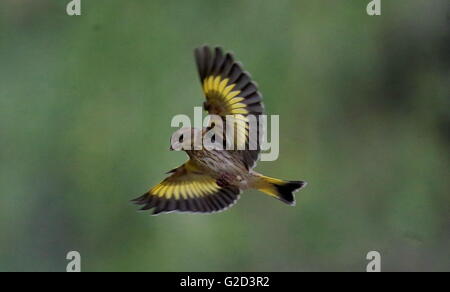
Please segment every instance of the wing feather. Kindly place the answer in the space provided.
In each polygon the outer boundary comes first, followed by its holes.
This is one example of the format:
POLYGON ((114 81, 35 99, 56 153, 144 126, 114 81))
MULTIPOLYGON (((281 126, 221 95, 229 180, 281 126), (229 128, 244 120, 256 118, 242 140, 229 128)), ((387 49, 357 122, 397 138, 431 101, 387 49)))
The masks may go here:
POLYGON ((239 188, 232 186, 221 187, 217 184, 215 179, 205 173, 191 161, 189 161, 173 171, 171 175, 150 190, 142 196, 133 200, 136 204, 141 205, 141 210, 148 210, 153 209, 153 215, 172 212, 176 211, 181 212, 208 213, 221 211, 226 209, 233 205, 238 199, 240 194, 239 188))
MULTIPOLYGON (((218 115, 225 120, 226 116, 231 116, 238 120, 242 120, 247 125, 239 124, 236 126, 238 135, 245 135, 245 139, 238 140, 235 134, 234 146, 236 145, 241 149, 245 149, 235 153, 249 169, 253 167, 258 159, 260 150, 259 144, 262 133, 258 131, 257 140, 250 143, 247 129, 248 121, 247 116, 252 115, 258 116, 264 113, 264 106, 262 102, 262 95, 258 90, 258 86, 252 79, 250 73, 244 71, 241 63, 235 61, 234 56, 230 53, 224 53, 221 47, 217 47, 213 49, 208 46, 203 46, 195 50, 195 55, 197 67, 206 101, 204 103, 204 107, 211 115, 218 115), (248 150, 250 144, 256 146, 256 150, 248 150)), ((227 143, 227 137, 222 134, 224 143, 227 143)), ((223 131, 221 127, 218 131, 223 131)))

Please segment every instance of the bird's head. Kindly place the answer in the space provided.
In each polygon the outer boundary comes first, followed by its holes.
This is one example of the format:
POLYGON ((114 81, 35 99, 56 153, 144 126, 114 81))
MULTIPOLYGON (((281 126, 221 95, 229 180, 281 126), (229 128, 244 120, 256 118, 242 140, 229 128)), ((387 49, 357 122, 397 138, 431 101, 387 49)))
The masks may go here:
POLYGON ((194 128, 186 127, 180 129, 173 133, 171 138, 169 150, 173 151, 177 151, 184 150, 182 151, 190 150, 194 150, 194 146, 199 145, 197 146, 202 146, 202 139, 201 130, 194 128))

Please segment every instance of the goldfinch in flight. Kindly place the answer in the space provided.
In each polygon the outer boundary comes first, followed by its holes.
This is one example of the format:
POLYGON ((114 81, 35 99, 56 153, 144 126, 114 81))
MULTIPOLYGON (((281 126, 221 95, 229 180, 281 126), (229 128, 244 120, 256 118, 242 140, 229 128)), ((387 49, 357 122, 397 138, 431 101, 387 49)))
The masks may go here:
MULTIPOLYGON (((253 170, 259 158, 259 135, 255 147, 244 150, 229 150, 183 147, 189 158, 187 162, 169 172, 170 176, 144 194, 132 201, 142 206, 141 210, 153 210, 153 215, 172 212, 211 213, 225 210, 235 204, 243 190, 256 189, 289 205, 295 205, 294 192, 299 190, 305 186, 307 182, 299 181, 289 181, 268 177, 260 174, 253 170)), ((206 99, 203 105, 205 110, 211 115, 223 120, 224 124, 228 125, 226 118, 231 117, 237 127, 233 140, 244 137, 245 145, 251 144, 248 124, 251 116, 259 117, 264 111, 261 95, 248 72, 243 71, 241 64, 235 61, 232 53, 224 53, 220 46, 213 49, 207 46, 195 49, 195 57, 204 95, 206 99)), ((200 129, 192 128, 181 128, 171 136, 180 138, 171 144, 171 149, 192 145, 199 139, 203 138, 212 127, 200 129)), ((220 136, 227 141, 227 134, 220 136)), ((218 137, 223 132, 218 131, 218 137)))

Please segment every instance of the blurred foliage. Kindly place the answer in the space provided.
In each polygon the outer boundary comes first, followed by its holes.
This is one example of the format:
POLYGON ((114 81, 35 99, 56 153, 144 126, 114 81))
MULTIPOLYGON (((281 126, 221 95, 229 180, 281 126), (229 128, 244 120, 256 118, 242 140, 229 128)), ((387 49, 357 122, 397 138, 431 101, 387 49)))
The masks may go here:
POLYGON ((84 271, 365 271, 367 251, 381 251, 383 271, 450 270, 450 188, 449 183, 450 107, 450 14, 448 0, 411 0, 383 1, 382 16, 369 18, 365 11, 368 1, 296 1, 292 0, 156 1, 82 0, 82 17, 69 17, 65 13, 66 0, 1 0, 0 8, 0 271, 65 271, 65 254, 71 250, 81 251, 84 271), (226 212, 210 216, 174 214, 152 217, 138 211, 129 201, 163 178, 164 172, 184 162, 185 154, 168 152, 172 115, 183 113, 192 115, 194 106, 201 106, 202 98, 192 54, 194 48, 205 43, 222 46, 233 51, 260 85, 268 113, 281 115, 281 153, 277 162, 260 162, 258 170, 269 175, 290 179, 305 179, 309 186, 297 194, 297 207, 291 208, 257 192, 247 191, 236 206, 226 212))

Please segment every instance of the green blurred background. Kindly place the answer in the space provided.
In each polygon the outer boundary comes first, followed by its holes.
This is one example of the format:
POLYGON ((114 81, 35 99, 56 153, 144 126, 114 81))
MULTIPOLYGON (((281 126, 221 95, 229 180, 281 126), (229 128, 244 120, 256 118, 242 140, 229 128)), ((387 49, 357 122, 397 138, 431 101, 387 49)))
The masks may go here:
POLYGON ((370 17, 365 13, 368 1, 290 1, 286 0, 156 1, 82 0, 82 17, 68 17, 65 11, 68 0, 1 0, 0 9, 0 271, 65 271, 67 251, 75 250, 82 254, 82 271, 365 271, 367 252, 377 249, 382 255, 382 270, 387 271, 450 271, 450 257, 450 133, 450 6, 448 0, 414 0, 382 1, 382 16, 370 17), (185 153, 168 152, 172 117, 177 114, 193 114, 193 107, 201 105, 202 97, 193 58, 193 48, 206 43, 220 46, 233 51, 260 85, 268 114, 280 114, 280 157, 276 162, 261 162, 257 170, 271 176, 309 181, 308 187, 297 194, 297 206, 292 208, 255 191, 246 192, 236 206, 226 212, 214 215, 171 214, 154 217, 139 212, 128 202, 165 177, 164 172, 186 160, 185 153))

